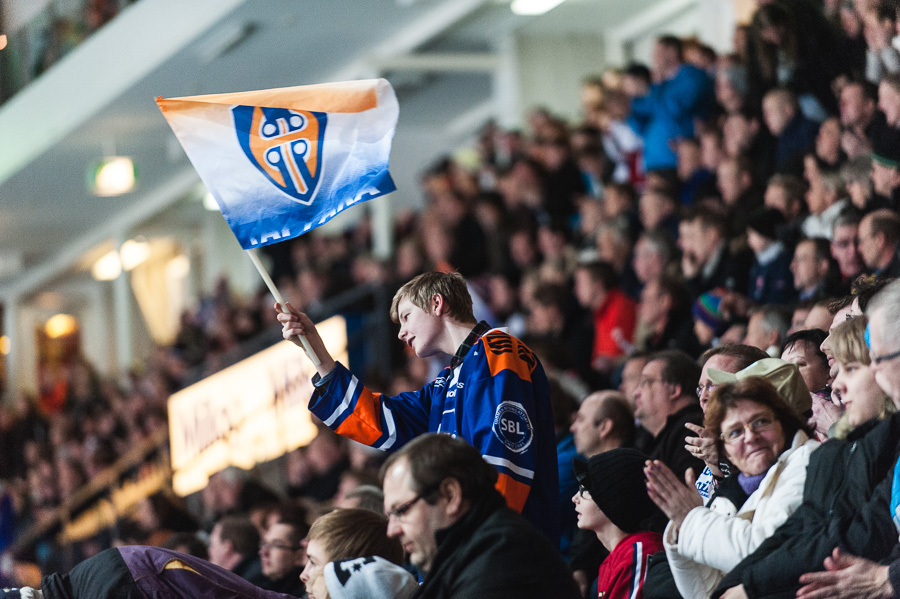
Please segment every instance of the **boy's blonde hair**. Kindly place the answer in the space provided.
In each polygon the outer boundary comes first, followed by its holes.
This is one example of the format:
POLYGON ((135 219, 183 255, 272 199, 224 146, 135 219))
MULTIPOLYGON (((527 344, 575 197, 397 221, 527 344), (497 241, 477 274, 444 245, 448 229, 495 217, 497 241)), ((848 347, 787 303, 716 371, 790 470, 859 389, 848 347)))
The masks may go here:
POLYGON ((407 299, 425 312, 430 312, 432 299, 435 294, 441 295, 448 310, 448 315, 463 323, 475 322, 472 306, 472 300, 463 277, 457 272, 448 273, 438 272, 428 272, 417 276, 401 287, 393 297, 390 313, 391 321, 399 323, 398 305, 403 299, 407 299))

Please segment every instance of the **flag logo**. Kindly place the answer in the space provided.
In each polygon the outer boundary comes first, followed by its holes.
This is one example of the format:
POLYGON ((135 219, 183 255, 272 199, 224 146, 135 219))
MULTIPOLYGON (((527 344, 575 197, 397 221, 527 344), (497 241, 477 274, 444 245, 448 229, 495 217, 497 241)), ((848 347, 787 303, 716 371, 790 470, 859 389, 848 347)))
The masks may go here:
POLYGON ((310 205, 314 198, 320 181, 323 154, 321 150, 328 116, 324 113, 254 106, 234 106, 232 112, 238 142, 246 157, 271 183, 298 203, 310 205))

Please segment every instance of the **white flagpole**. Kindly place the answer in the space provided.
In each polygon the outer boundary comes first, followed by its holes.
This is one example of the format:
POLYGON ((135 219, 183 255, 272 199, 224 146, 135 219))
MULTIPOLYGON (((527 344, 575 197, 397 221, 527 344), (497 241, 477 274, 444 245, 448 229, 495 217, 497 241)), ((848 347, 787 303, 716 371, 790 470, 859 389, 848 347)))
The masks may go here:
MULTIPOLYGON (((254 249, 247 249, 246 252, 278 304, 283 313, 287 312, 284 299, 280 292, 275 285, 269 274, 261 262, 254 249)), ((303 335, 298 335, 304 350, 312 362, 314 366, 318 367, 322 363, 309 343, 308 339, 303 335)))

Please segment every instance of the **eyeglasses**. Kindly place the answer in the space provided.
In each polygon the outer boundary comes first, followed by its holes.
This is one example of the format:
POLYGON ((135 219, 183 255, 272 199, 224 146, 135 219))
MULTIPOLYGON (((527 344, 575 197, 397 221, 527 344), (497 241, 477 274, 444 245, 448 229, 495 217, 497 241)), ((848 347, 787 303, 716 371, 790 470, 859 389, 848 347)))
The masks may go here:
POLYGON ((646 378, 641 378, 638 385, 639 388, 643 388, 648 387, 653 384, 660 382, 665 382, 660 378, 654 378, 648 377, 646 378))
POLYGON ((719 437, 725 444, 733 444, 744 439, 747 431, 751 432, 755 435, 771 430, 775 423, 774 418, 767 416, 760 416, 748 423, 723 432, 719 437))
POLYGON ((858 237, 848 239, 844 239, 832 242, 832 245, 837 248, 842 249, 858 245, 859 241, 858 237))
POLYGON ((884 362, 890 361, 900 357, 900 350, 897 351, 880 355, 875 355, 870 353, 870 360, 873 365, 878 365, 884 362))
POLYGON ((705 385, 698 385, 696 388, 696 394, 698 398, 701 398, 704 392, 704 391, 711 394, 713 390, 718 386, 710 381, 705 385))
POLYGON ((410 500, 392 509, 385 512, 385 516, 389 519, 393 516, 400 521, 406 515, 416 502, 423 499, 423 495, 417 495, 410 500))
POLYGON ((300 549, 300 547, 296 546, 281 544, 273 542, 261 542, 258 549, 263 550, 280 549, 286 551, 296 551, 300 549))

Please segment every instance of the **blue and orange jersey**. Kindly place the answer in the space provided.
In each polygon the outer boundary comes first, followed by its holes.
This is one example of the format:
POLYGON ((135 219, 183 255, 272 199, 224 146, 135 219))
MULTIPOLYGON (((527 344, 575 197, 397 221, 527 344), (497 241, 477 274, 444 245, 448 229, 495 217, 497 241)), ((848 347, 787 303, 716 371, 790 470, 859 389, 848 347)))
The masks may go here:
POLYGON ((499 473, 497 487, 509 504, 557 543, 559 534, 558 478, 554 431, 548 381, 539 360, 521 341, 497 328, 479 337, 457 368, 446 367, 438 377, 418 391, 399 394, 394 397, 372 392, 339 363, 325 383, 318 386, 309 403, 310 410, 337 433, 364 444, 384 450, 395 450, 418 435, 429 432, 439 432, 461 437, 480 450, 485 460, 495 466, 499 473))

